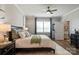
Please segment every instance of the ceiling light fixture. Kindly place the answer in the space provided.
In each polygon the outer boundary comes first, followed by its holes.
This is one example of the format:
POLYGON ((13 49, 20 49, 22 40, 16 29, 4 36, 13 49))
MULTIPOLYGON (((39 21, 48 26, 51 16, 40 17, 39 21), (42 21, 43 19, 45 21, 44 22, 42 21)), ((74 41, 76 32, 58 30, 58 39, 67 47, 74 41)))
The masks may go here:
POLYGON ((58 10, 56 9, 51 10, 49 6, 47 8, 47 12, 46 10, 47 14, 51 13, 49 14, 54 14, 52 13, 58 10))

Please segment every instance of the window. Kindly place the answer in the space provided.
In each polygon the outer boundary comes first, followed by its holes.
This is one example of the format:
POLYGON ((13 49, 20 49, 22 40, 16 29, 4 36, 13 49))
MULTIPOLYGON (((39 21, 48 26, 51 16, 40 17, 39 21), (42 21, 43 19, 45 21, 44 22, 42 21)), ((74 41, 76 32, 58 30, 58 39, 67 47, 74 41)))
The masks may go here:
POLYGON ((37 33, 48 32, 50 32, 50 20, 48 19, 37 19, 36 25, 37 23, 36 27, 37 25, 36 29, 37 27, 37 33))
POLYGON ((44 25, 43 23, 44 27, 44 32, 50 32, 50 21, 44 21, 44 25))
POLYGON ((37 32, 43 32, 43 21, 37 21, 37 32))

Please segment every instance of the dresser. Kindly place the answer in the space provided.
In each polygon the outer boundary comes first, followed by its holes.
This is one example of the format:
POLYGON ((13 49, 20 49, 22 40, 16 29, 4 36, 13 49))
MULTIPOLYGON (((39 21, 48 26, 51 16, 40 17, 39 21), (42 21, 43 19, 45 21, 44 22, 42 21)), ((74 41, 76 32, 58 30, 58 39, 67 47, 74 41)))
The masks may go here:
POLYGON ((77 48, 79 48, 79 34, 71 34, 70 39, 71 37, 71 45, 73 45, 77 48))
POLYGON ((0 55, 14 55, 15 53, 15 42, 11 42, 11 43, 5 45, 1 45, 0 48, 0 55))

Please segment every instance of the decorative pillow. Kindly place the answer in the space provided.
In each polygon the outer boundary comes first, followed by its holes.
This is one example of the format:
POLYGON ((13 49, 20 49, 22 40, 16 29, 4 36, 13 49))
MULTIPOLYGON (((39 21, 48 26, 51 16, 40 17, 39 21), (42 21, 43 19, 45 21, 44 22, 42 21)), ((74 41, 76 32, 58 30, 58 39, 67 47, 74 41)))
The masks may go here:
POLYGON ((30 35, 32 34, 27 31, 25 31, 25 37, 27 37, 32 36, 30 35))
POLYGON ((25 33, 26 32, 22 31, 20 32, 19 33, 19 34, 21 38, 25 38, 25 33))
POLYGON ((22 31, 20 32, 19 33, 20 37, 23 38, 31 36, 31 34, 27 31, 22 31))
POLYGON ((12 29, 12 37, 13 39, 17 39, 20 38, 19 34, 16 30, 12 29))

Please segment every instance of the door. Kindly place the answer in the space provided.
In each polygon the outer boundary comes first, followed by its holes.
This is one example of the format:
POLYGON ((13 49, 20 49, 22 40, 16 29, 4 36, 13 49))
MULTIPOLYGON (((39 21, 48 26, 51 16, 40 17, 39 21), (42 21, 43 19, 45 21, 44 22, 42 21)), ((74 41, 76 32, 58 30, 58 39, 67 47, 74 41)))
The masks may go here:
POLYGON ((55 22, 55 40, 63 40, 64 38, 64 29, 63 22, 55 22))

